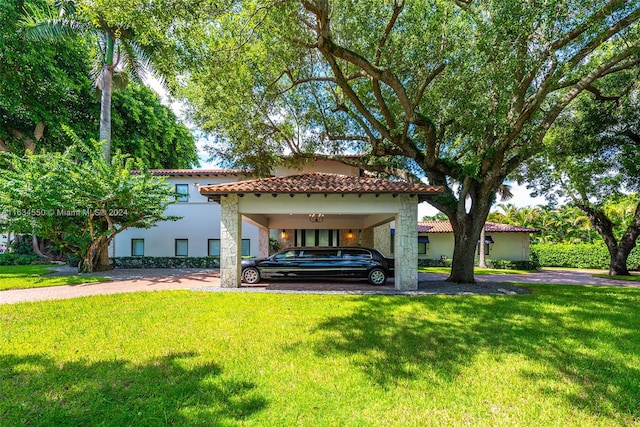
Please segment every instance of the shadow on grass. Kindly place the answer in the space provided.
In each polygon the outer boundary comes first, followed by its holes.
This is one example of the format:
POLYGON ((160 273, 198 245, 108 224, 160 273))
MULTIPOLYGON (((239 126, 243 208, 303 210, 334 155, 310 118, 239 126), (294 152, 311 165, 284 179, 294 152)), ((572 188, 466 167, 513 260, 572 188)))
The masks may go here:
POLYGON ((192 366, 191 358, 195 355, 189 353, 168 355, 140 365, 120 360, 91 362, 80 360, 58 364, 52 359, 38 355, 24 356, 0 355, 0 415, 3 425, 44 425, 67 426, 90 425, 120 426, 137 425, 205 425, 234 426, 267 406, 266 400, 257 393, 255 385, 249 382, 223 379, 220 367, 214 364, 192 366))
POLYGON ((543 366, 544 383, 537 383, 540 372, 529 372, 523 367, 518 374, 524 379, 532 380, 540 393, 563 398, 571 406, 604 417, 640 417, 640 367, 633 364, 640 353, 640 294, 639 290, 599 287, 544 286, 544 292, 536 292, 540 287, 533 286, 534 294, 507 297, 479 296, 405 298, 391 297, 368 297, 354 300, 354 309, 349 315, 328 317, 315 331, 322 337, 315 350, 320 355, 343 354, 375 383, 384 388, 422 377, 427 373, 447 382, 455 382, 462 369, 472 364, 477 353, 491 354, 498 363, 505 355, 520 355, 543 366), (547 388, 550 380, 565 392, 547 388))

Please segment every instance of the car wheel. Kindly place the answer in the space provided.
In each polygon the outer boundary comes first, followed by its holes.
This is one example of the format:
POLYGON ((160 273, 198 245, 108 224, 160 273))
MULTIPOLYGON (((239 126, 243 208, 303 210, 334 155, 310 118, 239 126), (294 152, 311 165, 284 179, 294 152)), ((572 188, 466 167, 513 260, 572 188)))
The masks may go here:
POLYGON ((259 282, 260 280, 260 273, 258 269, 254 267, 250 267, 245 269, 242 273, 242 281, 249 284, 254 284, 259 282))
POLYGON ((384 270, 383 270, 379 268, 374 268, 369 272, 368 276, 368 280, 370 284, 377 286, 383 285, 385 284, 387 279, 387 275, 384 270))

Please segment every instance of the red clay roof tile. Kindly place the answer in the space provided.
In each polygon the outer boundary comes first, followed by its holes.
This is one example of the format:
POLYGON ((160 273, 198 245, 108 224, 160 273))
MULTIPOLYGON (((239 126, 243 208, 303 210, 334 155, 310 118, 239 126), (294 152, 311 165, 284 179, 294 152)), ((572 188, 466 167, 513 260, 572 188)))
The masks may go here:
POLYGON ((410 183, 402 181, 394 181, 382 179, 323 173, 322 172, 243 181, 200 187, 201 194, 211 196, 229 193, 295 194, 316 193, 372 194, 407 193, 414 194, 425 197, 442 193, 442 188, 421 183, 410 183))
MULTIPOLYGON (((453 231, 452 227, 449 221, 427 221, 418 223, 418 233, 452 233, 453 231)), ((487 222, 485 225, 485 232, 526 232, 533 233, 541 231, 535 228, 530 228, 514 225, 506 224, 502 224, 487 222)))

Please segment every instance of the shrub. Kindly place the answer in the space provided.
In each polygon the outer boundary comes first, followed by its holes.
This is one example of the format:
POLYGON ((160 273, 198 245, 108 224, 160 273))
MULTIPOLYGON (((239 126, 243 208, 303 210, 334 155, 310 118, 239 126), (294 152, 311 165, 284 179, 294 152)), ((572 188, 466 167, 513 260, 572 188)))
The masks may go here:
POLYGON ((419 259, 418 262, 418 266, 421 267, 451 267, 452 263, 452 260, 447 258, 448 259, 419 259))
POLYGON ((39 257, 35 255, 20 254, 12 252, 0 254, 0 265, 28 265, 36 263, 42 260, 39 257))
MULTIPOLYGON (((595 243, 593 244, 537 244, 531 245, 531 253, 539 259, 540 266, 547 267, 593 268, 596 269, 608 269, 610 262, 610 256, 605 243, 595 243)), ((632 250, 628 259, 627 265, 629 269, 634 270, 640 269, 640 247, 637 247, 632 250)))
POLYGON ((111 259, 112 268, 219 268, 219 259, 216 257, 117 257, 111 259))
POLYGON ((490 268, 497 269, 525 270, 535 270, 539 268, 539 263, 534 259, 530 260, 487 260, 487 263, 490 268))

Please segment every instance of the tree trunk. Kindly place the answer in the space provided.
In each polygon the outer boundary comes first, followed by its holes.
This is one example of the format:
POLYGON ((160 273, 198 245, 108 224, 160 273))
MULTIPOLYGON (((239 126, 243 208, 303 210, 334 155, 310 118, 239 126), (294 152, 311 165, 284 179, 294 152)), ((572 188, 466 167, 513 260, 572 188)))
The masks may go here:
POLYGON ((112 93, 113 71, 110 66, 104 65, 102 72, 102 87, 100 129, 100 140, 104 142, 103 152, 106 159, 110 164, 111 156, 111 103, 112 93))
POLYGON ((587 205, 579 205, 578 207, 586 213, 595 229, 602 237, 608 249, 610 256, 610 260, 609 275, 617 275, 626 276, 630 275, 627 265, 628 256, 636 245, 636 241, 640 235, 640 202, 636 208, 633 220, 619 241, 616 238, 613 231, 613 224, 609 218, 601 211, 587 205))
POLYGON ((482 192, 476 189, 473 196, 469 193, 467 193, 471 199, 471 208, 466 212, 466 198, 462 197, 458 202, 457 211, 453 213, 449 216, 454 234, 454 248, 451 273, 447 281, 457 283, 476 283, 474 275, 475 254, 479 238, 489 212, 491 204, 490 196, 495 193, 487 191, 482 192))
POLYGON ((112 268, 109 262, 108 253, 108 240, 104 238, 99 238, 98 240, 94 240, 89 247, 84 255, 78 268, 78 272, 84 272, 107 271, 111 270, 112 268))
POLYGON ((108 245, 104 245, 99 251, 99 254, 96 260, 96 263, 94 271, 106 271, 113 270, 109 261, 108 250, 108 245))
POLYGON ((39 240, 36 234, 32 234, 32 247, 34 254, 42 258, 49 258, 43 254, 40 248, 39 244, 39 240))
POLYGON ((627 267, 627 261, 630 251, 625 251, 618 247, 613 248, 609 248, 610 260, 609 275, 616 276, 629 276, 630 274, 627 267))
POLYGON ((486 264, 485 245, 486 238, 485 235, 486 235, 485 230, 485 226, 483 223, 483 228, 482 226, 481 230, 478 248, 479 248, 479 262, 478 266, 481 268, 487 268, 486 264))

